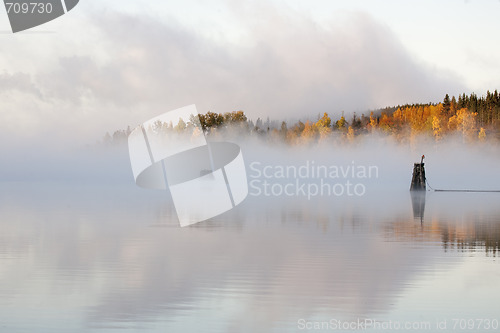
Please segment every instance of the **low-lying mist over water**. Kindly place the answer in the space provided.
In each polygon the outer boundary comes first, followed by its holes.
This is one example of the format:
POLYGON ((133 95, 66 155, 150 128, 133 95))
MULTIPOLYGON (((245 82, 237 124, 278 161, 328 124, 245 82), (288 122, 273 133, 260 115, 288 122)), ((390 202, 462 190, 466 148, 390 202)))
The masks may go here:
MULTIPOLYGON (((281 182, 297 178, 304 179, 337 181, 356 180, 367 186, 370 191, 393 189, 409 189, 413 164, 420 161, 421 155, 425 155, 427 178, 432 188, 447 189, 477 189, 489 190, 500 189, 500 180, 497 176, 497 167, 500 161, 499 146, 494 143, 465 144, 460 138, 448 138, 444 141, 436 143, 424 138, 413 143, 397 143, 390 137, 378 135, 368 135, 360 137, 355 143, 322 142, 317 144, 291 146, 277 142, 269 142, 265 139, 249 137, 245 138, 233 136, 212 138, 209 134, 208 141, 218 141, 223 140, 238 143, 241 147, 249 179, 263 179, 268 178, 269 182, 281 182)), ((135 186, 131 171, 127 145, 124 143, 106 146, 102 144, 67 148, 53 148, 49 146, 31 148, 24 147, 4 149, 5 158, 0 166, 0 180, 5 181, 83 181, 93 183, 105 183, 116 182, 126 185, 135 186)))

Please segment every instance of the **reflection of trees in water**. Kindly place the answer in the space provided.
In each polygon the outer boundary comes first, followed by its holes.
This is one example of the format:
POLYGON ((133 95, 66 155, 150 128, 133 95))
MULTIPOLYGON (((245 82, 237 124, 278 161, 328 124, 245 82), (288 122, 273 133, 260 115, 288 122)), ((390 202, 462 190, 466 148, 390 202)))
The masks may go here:
MULTIPOLYGON (((413 220, 405 217, 398 218, 384 227, 384 231, 387 237, 410 242, 441 242, 445 251, 454 250, 465 252, 474 252, 478 249, 484 248, 487 253, 492 253, 496 256, 497 251, 500 249, 500 224, 492 218, 487 218, 484 213, 463 212, 461 215, 457 215, 455 211, 459 205, 458 203, 449 211, 438 211, 437 214, 430 212, 427 214, 427 218, 424 218, 426 196, 426 192, 411 192, 411 198, 413 214, 413 220)), ((497 216, 498 214, 491 215, 490 212, 488 216, 497 216)))
POLYGON ((471 217, 461 221, 436 218, 416 224, 414 220, 410 220, 402 219, 394 221, 385 227, 384 231, 387 237, 410 242, 441 242, 445 251, 454 250, 465 252, 474 252, 478 249, 484 248, 486 252, 496 254, 500 247, 500 225, 492 221, 483 221, 477 218, 471 217))
MULTIPOLYGON (((475 252, 482 249, 489 254, 496 254, 500 249, 500 223, 493 218, 488 219, 481 215, 469 214, 462 217, 445 215, 435 216, 429 211, 424 219, 425 203, 425 192, 421 196, 416 197, 412 196, 412 218, 405 214, 393 213, 397 215, 383 217, 381 211, 369 214, 370 209, 363 206, 364 210, 357 205, 343 205, 342 209, 338 209, 319 204, 297 202, 280 210, 280 221, 284 224, 314 225, 325 233, 335 232, 337 230, 351 230, 355 233, 376 233, 381 231, 385 238, 406 242, 441 243, 445 251, 454 250, 464 252, 475 252)), ((264 210, 269 214, 269 208, 264 210)))
POLYGON ((282 224, 293 224, 307 226, 315 226, 324 233, 333 233, 339 230, 352 230, 354 232, 371 230, 373 223, 376 222, 376 217, 369 214, 364 211, 356 204, 344 204, 333 201, 326 202, 319 200, 315 202, 310 200, 306 202, 298 200, 290 204, 283 205, 279 203, 274 203, 262 209, 262 213, 265 218, 269 220, 279 220, 269 213, 276 209, 280 214, 279 219, 282 224), (272 205, 276 205, 274 209, 272 205))
POLYGON ((479 248, 484 248, 487 253, 493 253, 495 256, 500 247, 500 227, 498 224, 490 223, 478 223, 471 219, 465 226, 459 226, 448 224, 442 226, 442 239, 444 250, 453 249, 464 252, 473 252, 479 248))

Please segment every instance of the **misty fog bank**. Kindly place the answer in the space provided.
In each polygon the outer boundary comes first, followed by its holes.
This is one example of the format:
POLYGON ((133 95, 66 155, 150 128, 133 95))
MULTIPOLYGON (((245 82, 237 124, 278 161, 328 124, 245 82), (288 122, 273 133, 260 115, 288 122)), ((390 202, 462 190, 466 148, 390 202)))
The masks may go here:
MULTIPOLYGON (((409 189, 413 164, 420 161, 421 155, 425 155, 427 178, 432 188, 459 189, 500 189, 500 178, 497 173, 500 162, 500 145, 485 143, 465 144, 458 138, 450 138, 437 144, 424 138, 407 144, 396 143, 392 138, 376 135, 359 136, 354 144, 345 144, 322 142, 315 144, 291 146, 250 137, 208 137, 209 141, 231 141, 239 144, 242 150, 249 179, 259 176, 254 168, 299 167, 307 165, 333 167, 341 171, 351 166, 362 167, 375 167, 377 171, 376 177, 372 176, 362 180, 370 192, 383 189, 404 190, 409 189)), ((93 183, 118 183, 130 186, 135 186, 130 164, 127 143, 116 145, 96 145, 73 149, 55 148, 36 148, 4 149, 4 157, 0 169, 0 180, 28 182, 33 181, 70 181, 93 183)))

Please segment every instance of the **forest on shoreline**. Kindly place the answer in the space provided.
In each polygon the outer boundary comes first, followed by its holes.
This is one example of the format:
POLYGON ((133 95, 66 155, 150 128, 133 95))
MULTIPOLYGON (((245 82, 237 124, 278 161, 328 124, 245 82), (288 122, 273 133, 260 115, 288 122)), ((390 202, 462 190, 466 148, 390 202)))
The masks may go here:
MULTIPOLYGON (((344 143, 355 142, 357 138, 370 134, 377 133, 394 138, 397 142, 404 143, 412 142, 418 137, 426 137, 438 142, 449 136, 459 136, 466 143, 500 140, 500 97, 496 89, 492 94, 489 90, 484 96, 479 97, 473 93, 469 95, 463 94, 457 97, 446 94, 442 102, 423 104, 410 104, 371 111, 368 115, 362 114, 358 116, 355 112, 349 120, 342 115, 339 119, 332 119, 328 113, 318 115, 315 121, 307 120, 289 124, 285 121, 269 120, 264 121, 259 118, 254 122, 247 117, 243 111, 236 111, 224 113, 209 112, 199 115, 199 121, 192 116, 190 121, 186 122, 180 119, 178 124, 155 124, 156 130, 184 132, 191 130, 203 131, 207 135, 212 137, 223 136, 227 134, 255 137, 271 143, 285 143, 290 145, 311 144, 331 140, 344 143)), ((107 145, 125 143, 131 131, 130 126, 125 130, 117 130, 112 134, 106 133, 101 143, 107 145)))

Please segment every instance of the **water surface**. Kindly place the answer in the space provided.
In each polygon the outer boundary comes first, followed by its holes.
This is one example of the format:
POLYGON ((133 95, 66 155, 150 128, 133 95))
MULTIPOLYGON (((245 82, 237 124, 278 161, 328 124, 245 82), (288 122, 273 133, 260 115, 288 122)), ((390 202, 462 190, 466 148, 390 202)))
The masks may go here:
MULTIPOLYGON (((131 332, 294 332, 322 324, 325 331, 334 331, 334 323, 377 322, 381 331, 388 331, 387 325, 403 324, 430 325, 428 331, 438 332, 438 325, 445 323, 448 332, 462 320, 499 320, 500 268, 497 256, 500 244, 500 194, 462 193, 429 193, 423 198, 412 198, 408 191, 374 191, 361 198, 321 198, 309 201, 298 198, 277 198, 249 197, 241 206, 212 220, 180 229, 168 195, 162 192, 141 190, 133 185, 101 184, 65 181, 33 182, 3 182, 0 191, 0 332, 112 332, 125 330, 131 332)), ((477 322, 471 332, 479 331, 477 322)))

